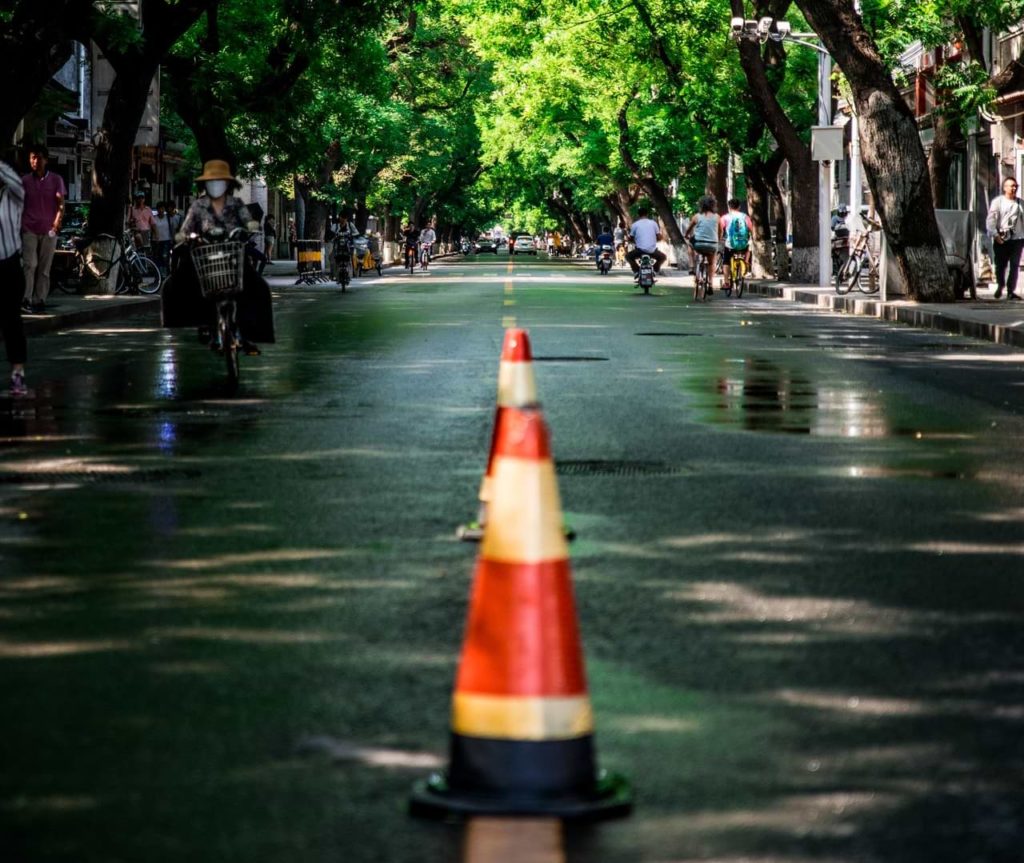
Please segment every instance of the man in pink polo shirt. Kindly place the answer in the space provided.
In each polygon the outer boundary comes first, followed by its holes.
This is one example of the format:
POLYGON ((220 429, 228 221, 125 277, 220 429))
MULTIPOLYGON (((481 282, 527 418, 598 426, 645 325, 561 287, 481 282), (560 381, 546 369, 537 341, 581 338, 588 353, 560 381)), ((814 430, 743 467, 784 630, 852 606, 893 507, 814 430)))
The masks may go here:
POLYGON ((25 292, 23 306, 27 311, 40 312, 44 310, 49 291, 49 279, 51 265, 63 216, 66 188, 62 177, 47 170, 48 152, 45 146, 35 145, 29 149, 29 161, 31 172, 21 177, 25 194, 21 228, 22 238, 23 270, 25 279, 25 292))

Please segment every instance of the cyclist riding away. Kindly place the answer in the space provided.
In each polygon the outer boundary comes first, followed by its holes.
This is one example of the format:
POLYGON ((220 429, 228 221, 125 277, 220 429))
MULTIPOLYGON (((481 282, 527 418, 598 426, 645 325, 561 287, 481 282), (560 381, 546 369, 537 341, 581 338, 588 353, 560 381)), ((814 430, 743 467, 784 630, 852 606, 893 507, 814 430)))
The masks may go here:
POLYGON ((657 223, 649 218, 649 210, 641 207, 638 212, 639 217, 630 230, 630 234, 636 246, 625 256, 633 272, 634 278, 639 278, 639 266, 637 261, 644 253, 650 256, 655 260, 654 269, 655 274, 660 274, 661 267, 667 256, 657 248, 657 242, 661 239, 662 235, 657 223))
POLYGON ((749 255, 750 241, 753 231, 752 223, 749 216, 740 210, 740 201, 734 197, 728 200, 729 212, 721 217, 720 223, 721 235, 724 240, 723 279, 723 287, 731 289, 731 274, 730 263, 733 257, 742 257, 746 263, 748 271, 750 262, 749 255))
POLYGON ((713 293, 710 286, 711 278, 710 274, 714 273, 718 247, 721 240, 721 226, 717 212, 717 204, 715 198, 709 194, 701 198, 698 213, 693 216, 686 232, 685 237, 692 240, 694 251, 706 258, 708 267, 708 294, 713 293))
POLYGON ((625 263, 625 231, 621 219, 613 231, 615 256, 616 262, 625 263))

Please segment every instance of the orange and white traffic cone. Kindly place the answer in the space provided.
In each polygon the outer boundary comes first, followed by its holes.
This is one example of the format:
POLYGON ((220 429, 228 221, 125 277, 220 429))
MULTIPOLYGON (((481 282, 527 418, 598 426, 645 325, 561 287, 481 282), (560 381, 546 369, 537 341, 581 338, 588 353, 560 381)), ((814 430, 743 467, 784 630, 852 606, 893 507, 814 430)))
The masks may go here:
POLYGON ((593 819, 626 814, 631 806, 631 793, 626 779, 597 774, 593 742, 593 721, 571 583, 571 569, 548 433, 539 409, 510 408, 502 412, 493 447, 492 500, 477 562, 466 633, 453 698, 449 768, 445 774, 436 774, 414 788, 410 804, 413 814, 506 814, 593 819))
POLYGON ((530 341, 526 329, 510 328, 505 333, 499 366, 497 404, 487 466, 480 485, 478 514, 476 521, 460 526, 456 531, 457 537, 464 541, 480 541, 488 518, 488 509, 491 496, 492 473, 495 442, 503 411, 510 408, 538 407, 537 390, 533 371, 530 341))

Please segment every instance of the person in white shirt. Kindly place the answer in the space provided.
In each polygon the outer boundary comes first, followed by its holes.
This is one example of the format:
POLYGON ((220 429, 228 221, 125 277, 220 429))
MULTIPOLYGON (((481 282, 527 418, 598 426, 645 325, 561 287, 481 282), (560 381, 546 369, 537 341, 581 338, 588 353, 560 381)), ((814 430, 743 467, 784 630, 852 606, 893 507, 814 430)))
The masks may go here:
POLYGON ((1024 214, 1020 200, 1017 196, 1018 185, 1015 179, 1007 178, 1003 183, 1003 194, 992 200, 987 216, 986 228, 993 241, 993 251, 997 282, 996 299, 1001 298, 1005 286, 1009 300, 1021 300, 1016 290, 1019 268, 1024 246, 1024 214))
POLYGON ((661 239, 662 235, 658 224, 649 218, 649 209, 641 208, 638 212, 639 218, 633 224, 630 230, 630 235, 634 241, 635 247, 625 255, 634 275, 638 277, 639 271, 638 259, 644 254, 650 255, 655 261, 655 273, 660 273, 661 267, 667 256, 657 248, 657 242, 661 239))
POLYGON ((419 242, 422 244, 427 244, 430 248, 429 253, 432 254, 432 247, 436 240, 436 234, 433 228, 429 225, 420 233, 419 242))

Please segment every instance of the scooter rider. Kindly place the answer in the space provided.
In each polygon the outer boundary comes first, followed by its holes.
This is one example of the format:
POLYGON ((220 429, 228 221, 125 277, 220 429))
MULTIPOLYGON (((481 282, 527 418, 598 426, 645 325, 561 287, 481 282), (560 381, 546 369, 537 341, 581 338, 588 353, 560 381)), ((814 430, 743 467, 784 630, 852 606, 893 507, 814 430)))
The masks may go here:
POLYGON ((657 243, 662 237, 658 224, 649 218, 649 210, 641 207, 638 212, 639 219, 634 222, 630 230, 630 234, 636 246, 627 253, 626 257, 635 277, 639 277, 639 266, 637 262, 642 255, 647 254, 655 260, 654 269, 656 274, 660 274, 661 267, 667 256, 657 248, 657 243))
POLYGON ((596 237, 595 264, 599 265, 603 245, 613 249, 614 245, 614 237, 607 226, 603 226, 601 233, 596 237))
MULTIPOLYGON (((193 201, 174 239, 180 243, 194 236, 205 237, 218 230, 226 235, 238 228, 253 232, 260 227, 242 200, 230 193, 242 186, 232 175, 229 164, 222 160, 208 160, 196 182, 204 184, 204 193, 193 201)), ((163 325, 169 327, 200 326, 203 339, 210 334, 211 304, 203 298, 187 247, 179 245, 172 259, 172 274, 164 284, 161 294, 163 325)), ((271 298, 268 284, 247 261, 244 270, 243 289, 238 301, 238 322, 245 352, 251 355, 260 353, 254 342, 275 342, 271 298)))

